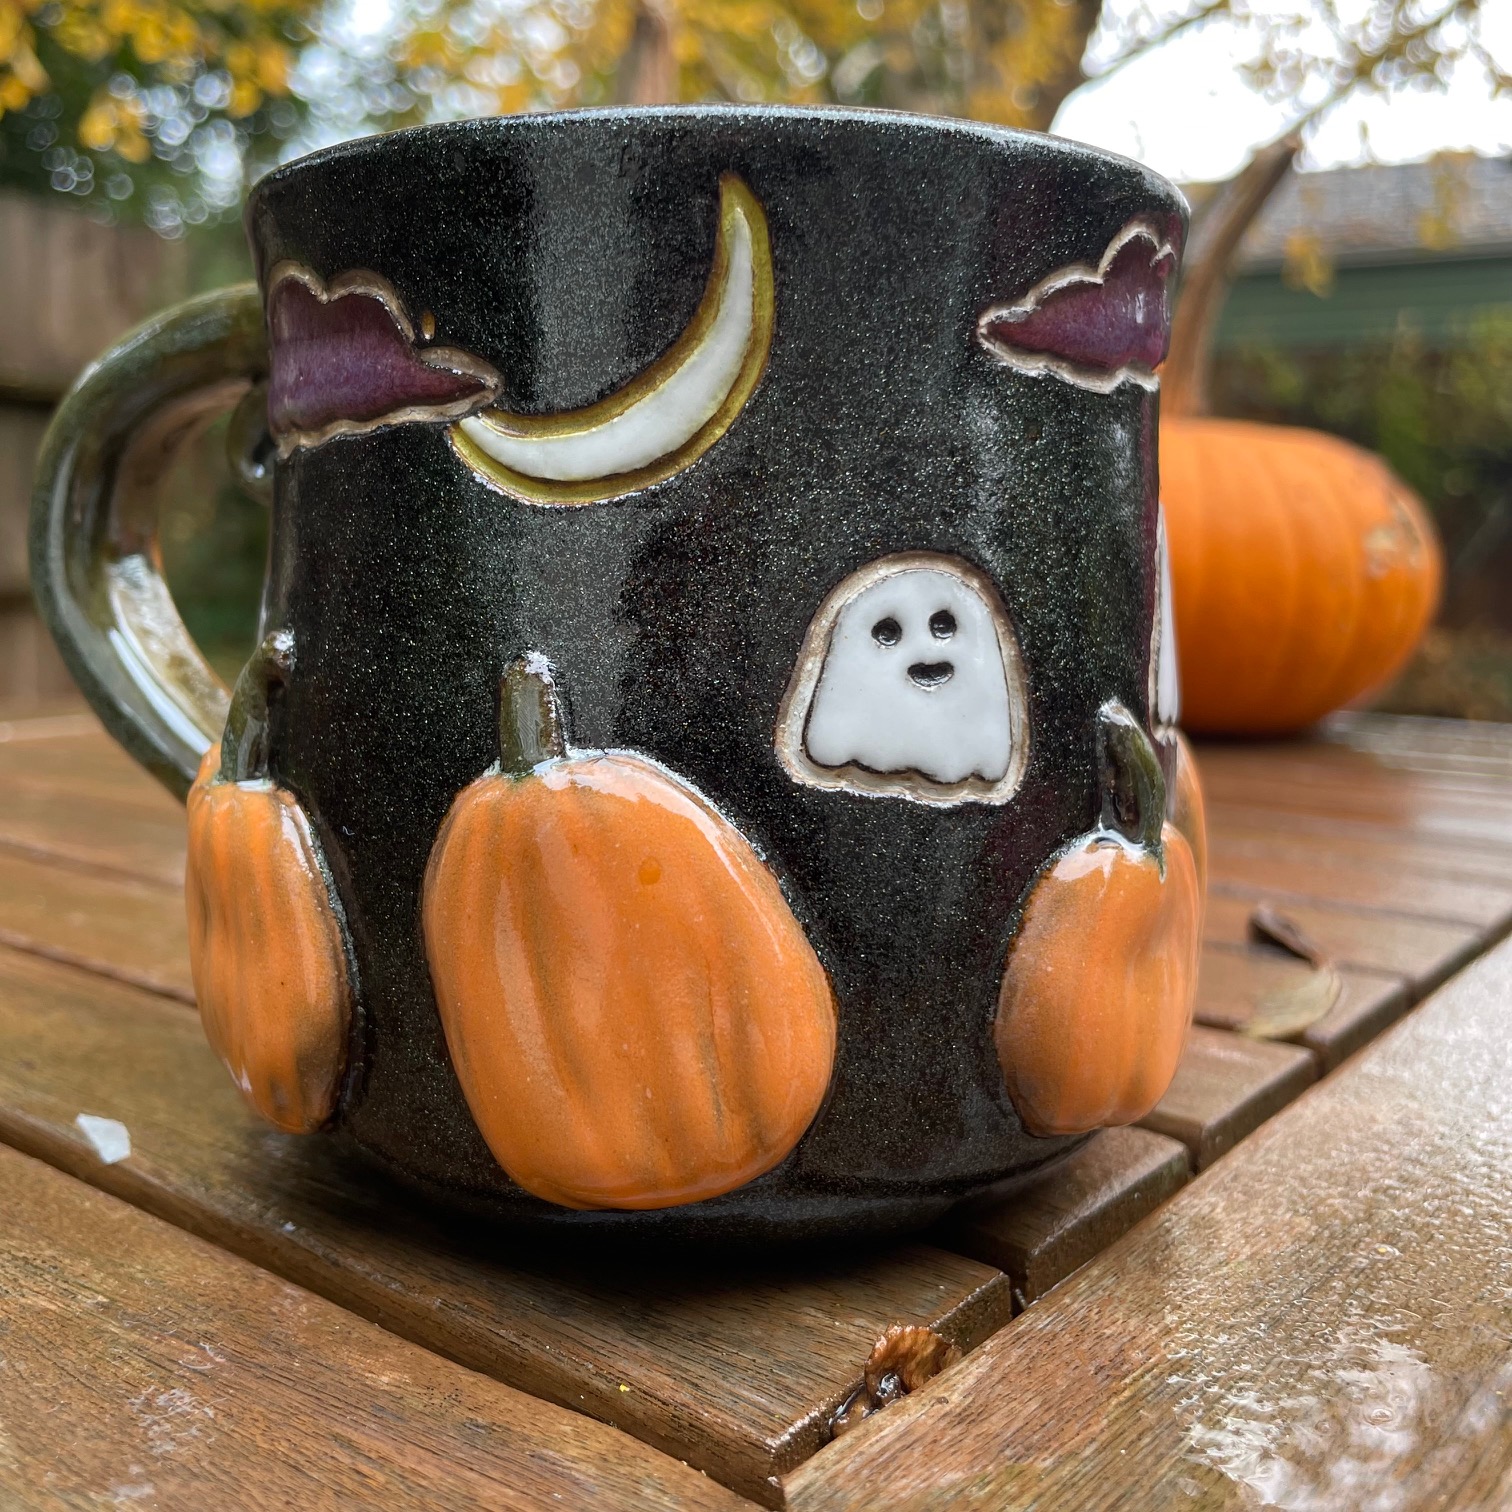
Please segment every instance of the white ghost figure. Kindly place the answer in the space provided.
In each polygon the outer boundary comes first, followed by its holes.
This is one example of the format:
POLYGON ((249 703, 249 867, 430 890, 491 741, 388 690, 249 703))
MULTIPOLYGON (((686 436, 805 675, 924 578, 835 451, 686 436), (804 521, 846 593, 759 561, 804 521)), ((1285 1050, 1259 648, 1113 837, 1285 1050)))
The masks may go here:
POLYGON ((847 786, 870 792, 896 792, 938 801, 1007 797, 1023 768, 1023 692, 1015 638, 993 589, 977 571, 948 558, 911 554, 864 567, 832 594, 811 628, 779 731, 779 753, 793 776, 820 786, 847 786), (941 794, 967 783, 974 791, 941 794))

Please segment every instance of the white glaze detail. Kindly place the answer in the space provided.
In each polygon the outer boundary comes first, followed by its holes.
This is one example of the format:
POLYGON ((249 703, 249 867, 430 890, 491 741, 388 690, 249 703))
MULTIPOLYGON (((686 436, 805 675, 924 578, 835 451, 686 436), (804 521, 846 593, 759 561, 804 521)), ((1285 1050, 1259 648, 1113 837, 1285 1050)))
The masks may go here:
POLYGON ((810 628, 779 720, 776 750, 790 774, 805 784, 940 804, 1004 801, 1016 788, 1027 758, 1026 707, 1017 641, 992 584, 977 569, 949 558, 916 553, 884 559, 856 572, 831 594, 810 628))
POLYGON ((561 482, 581 482, 635 471, 673 453, 693 439, 721 408, 741 372, 752 337, 755 314, 755 280, 752 226, 742 212, 734 218, 727 275, 720 294, 717 313, 702 341, 656 388, 617 414, 581 431, 547 436, 521 434, 488 412, 461 420, 457 426, 470 441, 495 461, 526 476, 561 482))
POLYGON ((1138 363, 1127 363, 1109 372, 1094 370, 1051 352, 1023 351, 992 335, 992 327, 999 322, 1011 325, 1037 312, 1049 296, 1074 285, 1102 286, 1120 253, 1133 241, 1143 241, 1150 246, 1150 267, 1168 259, 1175 265, 1175 246, 1152 225, 1136 219, 1125 226, 1108 245, 1096 266, 1076 264, 1060 269, 1043 279, 1018 301, 993 305, 983 312, 977 324, 978 339, 989 353, 1003 365, 1033 376, 1049 373, 1082 388, 1101 393, 1110 393, 1128 381, 1153 392, 1159 390, 1159 373, 1138 363))
POLYGON ((1151 653, 1151 694, 1152 722, 1158 727, 1178 722, 1180 711, 1179 674, 1170 561, 1163 507, 1158 516, 1157 545, 1156 600, 1151 653))

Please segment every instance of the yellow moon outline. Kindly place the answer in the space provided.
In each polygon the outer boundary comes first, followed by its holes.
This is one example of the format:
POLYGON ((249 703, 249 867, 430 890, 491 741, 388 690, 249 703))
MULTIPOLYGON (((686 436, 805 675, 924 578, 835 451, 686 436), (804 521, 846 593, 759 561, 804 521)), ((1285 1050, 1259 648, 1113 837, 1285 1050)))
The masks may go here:
POLYGON ((451 425, 447 435, 458 457, 483 481, 514 498, 537 505, 576 506, 620 498, 667 480, 693 463, 726 433, 753 393, 767 366, 774 323, 775 295, 769 233, 763 207, 747 185, 733 172, 721 175, 719 230, 708 281, 696 313, 676 341, 649 367, 616 392, 585 408, 549 416, 523 416, 493 407, 451 425), (750 320, 742 358, 717 408, 688 435, 671 443, 667 451, 642 465, 597 477, 564 480, 532 475, 491 456, 475 436, 532 443, 580 440, 603 429, 675 382, 694 358, 706 352, 728 297, 731 270, 738 239, 749 239, 752 272, 750 320))

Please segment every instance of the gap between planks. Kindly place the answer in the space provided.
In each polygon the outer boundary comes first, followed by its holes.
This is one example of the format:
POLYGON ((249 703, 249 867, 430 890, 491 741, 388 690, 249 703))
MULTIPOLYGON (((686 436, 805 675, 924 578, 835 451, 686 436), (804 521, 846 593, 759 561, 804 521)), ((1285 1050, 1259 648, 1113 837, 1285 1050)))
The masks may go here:
POLYGON ((1260 1504, 1360 1507, 1387 1486, 1401 1512, 1512 1506, 1512 1434, 1505 1401, 1512 1388, 1512 1252, 1506 1241, 1506 1192, 1512 1185, 1512 1042, 1504 1030, 1512 991, 1512 944, 1504 943, 1448 982, 1419 1009, 950 1372, 814 1457, 787 1479, 796 1512, 839 1512, 882 1505, 903 1512, 973 1504, 1160 1512, 1182 1506, 1237 1510, 1260 1504))
POLYGON ((734 1511, 752 1504, 620 1432, 470 1372, 24 1154, 0 1147, 7 1230, 0 1251, 0 1328, 6 1341, 0 1388, 0 1497, 7 1507, 145 1505, 171 1512, 276 1504, 316 1512, 424 1506, 436 1512, 524 1511, 557 1500, 595 1508, 734 1511))
POLYGON ((598 1418, 770 1505, 781 1500, 780 1476, 826 1441, 832 1412, 856 1385, 877 1335, 894 1322, 927 1324, 969 1350, 1012 1316, 1011 1282, 996 1268, 919 1243, 858 1245, 852 1253, 812 1252, 761 1265, 746 1258, 689 1264, 675 1257, 574 1260, 467 1219, 437 1213, 341 1154, 334 1141, 291 1139, 261 1125, 242 1103, 191 1016, 175 1003, 31 956, 0 950, 0 1139, 436 1351, 524 1391, 598 1418), (132 1155, 103 1166, 73 1122, 79 1112, 119 1119, 131 1133, 132 1155))

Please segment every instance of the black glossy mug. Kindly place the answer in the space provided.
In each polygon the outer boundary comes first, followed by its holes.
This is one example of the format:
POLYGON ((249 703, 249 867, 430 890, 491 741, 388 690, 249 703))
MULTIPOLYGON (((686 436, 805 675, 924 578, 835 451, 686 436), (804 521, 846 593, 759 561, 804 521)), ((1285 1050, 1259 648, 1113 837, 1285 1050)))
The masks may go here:
POLYGON ((796 1236, 923 1223, 963 1196, 1037 1167, 1088 1127, 1140 1117, 1168 1082, 1190 1013, 1202 863, 1176 740, 1156 486, 1156 391, 1186 210, 1175 189, 1135 164, 1048 137, 878 112, 693 108, 527 117, 424 128, 335 147, 272 173, 253 189, 246 217, 260 283, 191 302, 139 330, 87 373, 58 415, 40 467, 33 544, 37 596, 81 686, 122 744, 190 802, 188 901, 197 993, 211 1039, 255 1107, 293 1133, 331 1127, 422 1188, 524 1224, 796 1236), (230 701, 185 635, 157 570, 151 486, 177 434, 240 398, 239 429, 263 440, 276 495, 261 642, 230 701))

